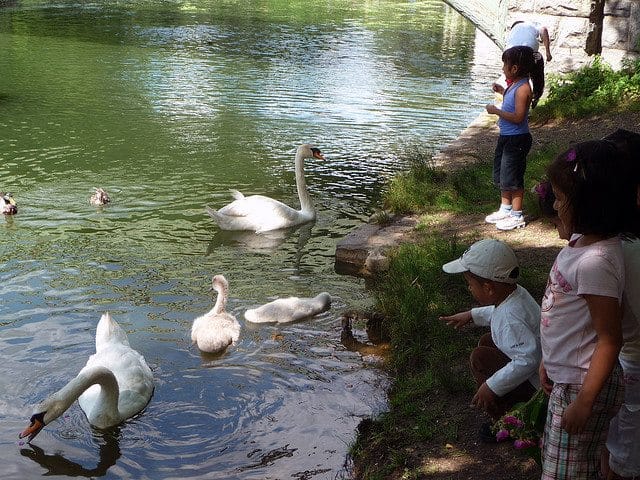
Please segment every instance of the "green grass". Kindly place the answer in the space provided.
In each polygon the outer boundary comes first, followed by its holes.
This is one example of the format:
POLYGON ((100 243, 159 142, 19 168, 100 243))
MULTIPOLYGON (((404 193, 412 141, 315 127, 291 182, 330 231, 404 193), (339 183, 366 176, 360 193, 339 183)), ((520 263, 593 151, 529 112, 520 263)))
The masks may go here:
POLYGON ((462 253, 463 248, 454 241, 431 237, 425 243, 403 245, 392 257, 388 273, 375 292, 379 310, 385 313, 386 329, 390 332, 393 356, 390 366, 394 374, 394 384, 389 393, 390 410, 370 423, 365 438, 361 435, 351 449, 351 454, 369 469, 363 473, 363 478, 384 478, 393 471, 404 469, 411 476, 411 469, 404 451, 417 442, 429 441, 435 438, 450 442, 456 437, 458 426, 454 418, 443 424, 441 419, 446 416, 447 401, 442 399, 461 392, 472 393, 473 382, 466 368, 466 357, 476 339, 468 335, 461 335, 438 319, 443 313, 452 313, 469 304, 470 298, 462 277, 445 274, 440 268, 443 263, 462 253), (377 463, 376 458, 380 450, 385 450, 385 462, 377 463))
POLYGON ((429 150, 423 150, 415 146, 411 146, 400 156, 409 166, 409 171, 405 173, 400 173, 391 180, 386 192, 384 203, 386 208, 396 213, 405 213, 417 211, 428 205, 435 205, 442 192, 447 176, 443 170, 435 168, 432 158, 434 153, 429 150))
MULTIPOLYGON (((448 172, 435 166, 428 153, 422 153, 415 157, 415 150, 405 151, 405 159, 409 166, 407 171, 398 174, 391 179, 383 195, 384 208, 394 214, 447 212, 456 213, 491 213, 499 202, 499 192, 492 180, 492 164, 488 162, 478 163, 464 167, 458 170, 448 172)), ((538 214, 537 198, 529 191, 543 177, 546 166, 559 152, 560 147, 550 146, 543 150, 530 154, 527 160, 527 169, 525 191, 525 210, 538 214)))
MULTIPOLYGON (((455 213, 466 212, 478 212, 480 208, 488 206, 487 197, 496 197, 497 191, 493 185, 492 180, 491 166, 485 164, 447 174, 442 169, 435 167, 432 163, 416 164, 410 160, 409 170, 392 177, 384 196, 384 204, 386 209, 398 214, 421 211, 428 212, 447 210, 455 213)), ((492 198, 494 205, 497 198, 492 198)))
POLYGON ((552 118, 578 118, 605 112, 623 109, 630 110, 640 110, 640 60, 627 62, 621 70, 614 70, 597 56, 590 64, 572 73, 562 76, 550 75, 548 82, 548 97, 533 111, 533 118, 542 120, 552 118))
POLYGON ((391 259, 390 267, 384 282, 384 288, 376 292, 378 306, 387 315, 387 328, 392 338, 393 358, 392 367, 401 372, 400 376, 420 372, 436 363, 439 368, 435 375, 444 374, 447 369, 447 365, 440 365, 442 358, 456 353, 461 348, 451 341, 454 334, 452 330, 437 319, 443 308, 456 308, 460 306, 460 301, 468 301, 468 294, 464 285, 444 273, 440 266, 464 250, 455 244, 436 239, 431 240, 419 245, 412 244, 402 245, 391 259), (446 352, 440 352, 442 345, 448 345, 446 352), (449 288, 443 291, 442 286, 453 283, 449 288))
MULTIPOLYGON (((422 478, 421 467, 413 465, 410 451, 419 443, 431 442, 441 445, 456 441, 461 419, 449 412, 451 402, 459 399, 461 394, 470 398, 475 388, 468 366, 468 356, 482 332, 478 330, 459 332, 439 320, 440 316, 454 313, 469 308, 473 301, 462 276, 443 273, 441 265, 462 254, 467 245, 460 244, 454 239, 429 236, 421 244, 404 244, 391 257, 389 272, 374 288, 378 310, 385 314, 385 329, 391 334, 392 356, 388 365, 395 380, 389 391, 389 410, 373 420, 368 420, 366 428, 358 436, 350 451, 360 468, 359 478, 382 479, 400 471, 404 472, 403 478, 422 478)), ((544 271, 536 271, 522 279, 522 285, 531 291, 538 291, 542 295, 543 283, 549 268, 544 271)))
MULTIPOLYGON (((432 442, 439 444, 455 441, 460 420, 448 414, 447 407, 449 401, 465 394, 470 397, 475 389, 467 364, 469 353, 477 342, 479 333, 459 333, 439 320, 440 316, 468 309, 473 302, 462 276, 445 274, 441 268, 443 264, 461 255, 468 245, 459 244, 456 238, 443 238, 422 228, 423 243, 402 245, 391 255, 389 270, 373 288, 378 310, 385 315, 384 329, 389 332, 392 346, 389 367, 395 379, 389 393, 389 411, 367 422, 366 432, 359 434, 350 451, 360 469, 360 478, 375 479, 387 478, 393 472, 403 472, 403 478, 418 478, 423 474, 418 467, 412 467, 409 452, 417 443, 432 442)), ((451 212, 455 213, 488 212, 494 208, 499 195, 491 180, 491 165, 477 163, 456 171, 445 171, 434 166, 430 152, 411 149, 405 153, 410 170, 393 177, 384 195, 385 208, 395 213, 419 212, 426 213, 451 212)), ((524 207, 533 212, 538 209, 537 200, 528 190, 543 176, 545 167, 559 150, 552 146, 529 156, 527 169, 529 182, 524 207)), ((546 265, 544 269, 524 271, 521 284, 538 298, 542 297, 548 270, 546 265)))

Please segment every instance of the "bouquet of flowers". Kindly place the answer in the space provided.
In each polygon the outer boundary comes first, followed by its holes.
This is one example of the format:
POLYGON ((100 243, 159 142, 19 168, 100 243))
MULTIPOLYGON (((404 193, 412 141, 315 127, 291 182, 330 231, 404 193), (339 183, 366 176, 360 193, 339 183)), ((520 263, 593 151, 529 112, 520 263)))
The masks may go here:
POLYGON ((532 457, 539 464, 541 464, 541 454, 540 443, 546 420, 548 401, 548 397, 541 388, 532 397, 529 401, 517 404, 514 408, 502 417, 493 425, 492 430, 495 434, 498 442, 511 439, 515 448, 522 450, 532 457))

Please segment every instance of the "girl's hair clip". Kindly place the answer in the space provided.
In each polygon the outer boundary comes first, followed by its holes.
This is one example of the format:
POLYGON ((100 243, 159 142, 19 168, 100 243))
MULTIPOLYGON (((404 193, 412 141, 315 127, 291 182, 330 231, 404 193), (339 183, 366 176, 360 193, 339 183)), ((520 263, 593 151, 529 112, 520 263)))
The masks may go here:
POLYGON ((567 153, 566 158, 566 162, 570 163, 572 162, 576 162, 575 166, 574 165, 573 172, 577 172, 578 170, 578 163, 577 161, 576 163, 577 155, 575 149, 571 148, 567 153))

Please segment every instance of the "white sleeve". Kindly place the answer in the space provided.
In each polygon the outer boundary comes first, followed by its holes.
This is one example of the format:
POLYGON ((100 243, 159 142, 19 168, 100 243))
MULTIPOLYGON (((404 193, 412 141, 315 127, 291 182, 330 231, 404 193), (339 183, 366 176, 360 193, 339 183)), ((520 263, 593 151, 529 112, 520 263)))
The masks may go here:
POLYGON ((491 322, 491 318, 495 309, 495 306, 491 305, 488 306, 473 308, 471 310, 472 319, 474 323, 479 326, 490 326, 491 322))
POLYGON ((502 331, 496 332, 498 337, 496 344, 502 344, 500 350, 512 360, 495 373, 486 382, 488 387, 498 396, 503 396, 527 380, 537 372, 541 357, 541 351, 540 344, 535 334, 522 322, 509 322, 502 331))

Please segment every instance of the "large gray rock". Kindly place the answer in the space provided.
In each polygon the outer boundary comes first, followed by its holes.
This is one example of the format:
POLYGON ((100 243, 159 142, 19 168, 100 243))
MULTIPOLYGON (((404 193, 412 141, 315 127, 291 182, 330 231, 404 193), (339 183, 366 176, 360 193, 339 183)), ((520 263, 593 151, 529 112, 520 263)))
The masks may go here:
POLYGON ((388 269, 388 261, 387 254, 393 248, 410 239, 412 233, 417 223, 417 217, 411 216, 407 217, 396 217, 390 222, 383 225, 373 224, 366 224, 348 234, 344 239, 339 242, 336 248, 334 269, 337 273, 365 277, 371 277, 388 269))

